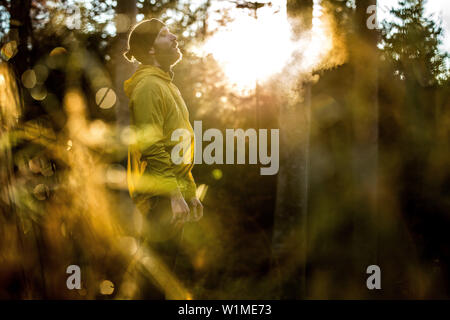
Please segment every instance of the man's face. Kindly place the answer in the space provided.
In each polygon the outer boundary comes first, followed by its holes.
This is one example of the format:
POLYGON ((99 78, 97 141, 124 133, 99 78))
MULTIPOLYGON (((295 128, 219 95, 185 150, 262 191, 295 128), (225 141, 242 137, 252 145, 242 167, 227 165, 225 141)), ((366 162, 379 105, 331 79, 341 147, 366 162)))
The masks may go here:
POLYGON ((159 63, 164 66, 171 66, 175 64, 181 60, 182 55, 178 47, 177 37, 169 31, 167 27, 163 27, 160 31, 157 37, 154 42, 153 46, 155 50, 155 57, 158 62, 159 63))

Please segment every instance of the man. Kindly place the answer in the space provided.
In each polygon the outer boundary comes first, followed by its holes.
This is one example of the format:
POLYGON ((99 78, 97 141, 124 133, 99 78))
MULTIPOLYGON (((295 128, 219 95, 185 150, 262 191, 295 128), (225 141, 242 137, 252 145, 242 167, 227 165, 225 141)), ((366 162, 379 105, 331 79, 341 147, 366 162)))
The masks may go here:
POLYGON ((179 91, 172 81, 173 75, 172 68, 182 57, 176 38, 162 22, 156 19, 142 21, 136 25, 129 34, 128 43, 129 50, 124 55, 130 61, 138 61, 140 66, 130 79, 125 81, 124 90, 129 98, 131 119, 136 131, 136 141, 129 147, 128 156, 127 181, 130 195, 145 218, 144 229, 144 241, 161 256, 169 268, 173 269, 182 232, 183 224, 188 221, 198 221, 203 215, 203 206, 196 196, 196 187, 191 171, 193 166, 194 144, 194 136, 187 108, 179 91), (174 164, 171 159, 172 148, 180 142, 171 140, 172 132, 178 128, 187 129, 191 136, 184 141, 191 141, 188 154, 183 155, 191 159, 180 164, 174 164))

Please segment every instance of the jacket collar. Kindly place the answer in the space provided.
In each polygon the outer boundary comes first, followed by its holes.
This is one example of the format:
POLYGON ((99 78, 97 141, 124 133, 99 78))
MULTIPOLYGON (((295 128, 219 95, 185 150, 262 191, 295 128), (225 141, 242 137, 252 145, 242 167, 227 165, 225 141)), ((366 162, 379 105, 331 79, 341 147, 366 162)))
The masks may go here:
POLYGON ((156 66, 145 64, 143 64, 139 66, 138 71, 150 72, 151 73, 154 75, 159 77, 170 82, 174 79, 173 78, 174 74, 172 70, 170 70, 167 72, 156 66))

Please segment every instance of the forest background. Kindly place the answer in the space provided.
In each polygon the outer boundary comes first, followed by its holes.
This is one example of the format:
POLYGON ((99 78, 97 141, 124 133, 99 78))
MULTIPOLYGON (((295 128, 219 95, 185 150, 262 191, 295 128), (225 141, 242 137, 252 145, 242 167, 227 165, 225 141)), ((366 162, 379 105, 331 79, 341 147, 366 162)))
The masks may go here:
POLYGON ((141 265, 147 272, 167 280, 173 298, 189 299, 338 298, 449 298, 450 238, 447 231, 450 226, 450 147, 449 72, 447 55, 442 49, 443 30, 438 18, 425 15, 425 0, 405 0, 389 13, 394 18, 375 27, 368 8, 377 4, 376 0, 285 1, 259 2, 233 1, 61 0, 0 0, 1 51, 0 76, 1 135, 0 140, 0 299, 106 299, 139 297, 139 279, 129 272, 131 265, 141 265), (154 268, 154 257, 140 252, 142 217, 132 204, 126 186, 127 145, 133 140, 123 83, 137 67, 123 60, 128 30, 136 21, 153 17, 161 18, 178 37, 184 60, 175 68, 175 80, 189 108, 191 122, 202 119, 204 131, 209 128, 280 128, 280 172, 273 176, 260 176, 258 165, 196 165, 193 171, 206 212, 200 223, 186 225, 183 251, 193 266, 176 274, 154 268), (237 39, 232 56, 239 68, 255 60, 254 69, 240 71, 233 80, 220 55, 228 47, 210 44, 242 13, 252 20, 255 44, 266 44, 249 53, 237 39), (289 47, 275 47, 262 25, 264 9, 273 10, 273 15, 285 13, 289 28, 289 47), (82 269, 82 290, 66 289, 66 267, 76 264, 82 269), (367 290, 367 266, 379 265, 382 273, 382 290, 367 290), (283 65, 277 65, 269 75, 258 70, 270 70, 283 57, 283 65))

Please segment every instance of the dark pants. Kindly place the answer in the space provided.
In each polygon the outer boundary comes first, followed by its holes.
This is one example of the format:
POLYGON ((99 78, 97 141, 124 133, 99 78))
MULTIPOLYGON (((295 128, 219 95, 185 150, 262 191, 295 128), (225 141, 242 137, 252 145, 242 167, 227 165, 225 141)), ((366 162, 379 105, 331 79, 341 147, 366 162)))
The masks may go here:
MULTIPOLYGON (((140 195, 136 195, 133 199, 137 207, 143 215, 143 232, 142 245, 155 254, 171 273, 175 274, 177 261, 180 252, 183 230, 182 226, 177 227, 171 223, 172 213, 170 199, 163 197, 154 197, 150 198, 140 195)), ((139 269, 139 278, 140 295, 141 299, 165 299, 164 289, 159 287, 154 278, 142 265, 139 269)))

